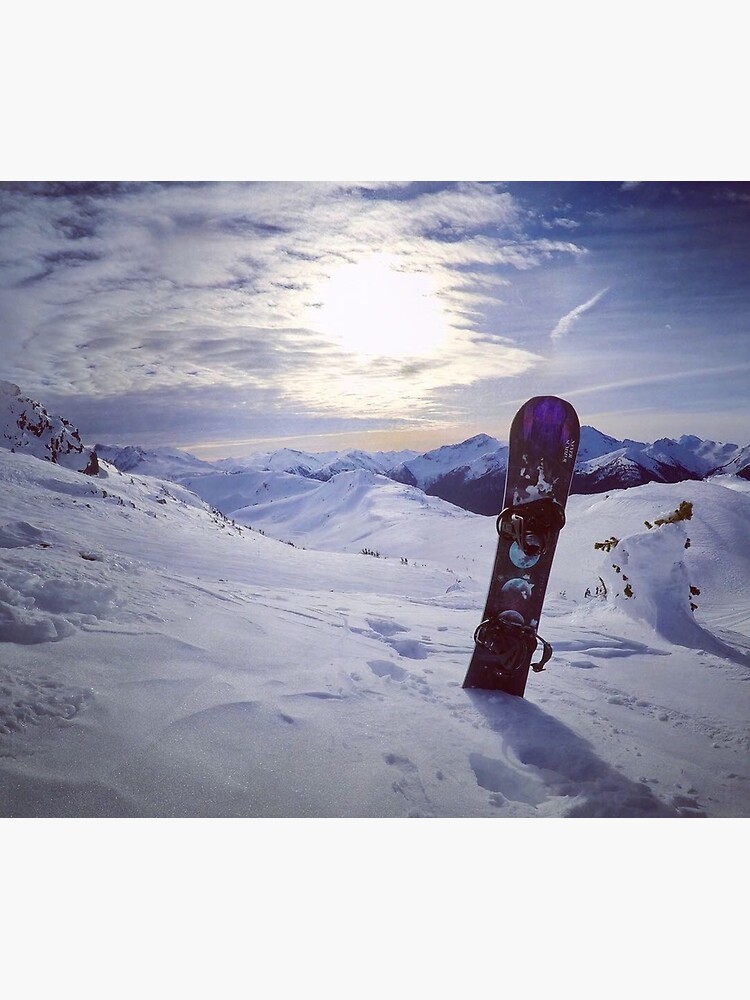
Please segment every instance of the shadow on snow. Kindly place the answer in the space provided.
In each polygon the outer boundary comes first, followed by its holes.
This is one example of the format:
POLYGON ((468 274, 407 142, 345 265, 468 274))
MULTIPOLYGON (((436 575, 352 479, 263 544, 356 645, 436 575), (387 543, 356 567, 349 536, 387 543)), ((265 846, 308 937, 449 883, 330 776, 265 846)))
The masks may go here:
MULTIPOLYGON (((590 744, 556 719, 526 700, 500 693, 467 689, 467 695, 492 729, 502 736, 505 755, 509 752, 523 765, 536 771, 529 774, 528 788, 533 795, 526 800, 536 805, 540 799, 539 792, 534 793, 534 777, 539 778, 550 795, 570 797, 572 806, 565 814, 570 817, 677 817, 681 812, 657 798, 646 784, 629 780, 596 755, 590 744)), ((512 784, 516 791, 527 784, 509 762, 473 755, 472 764, 479 784, 491 791, 501 792, 508 787, 508 776, 514 774, 512 784)))

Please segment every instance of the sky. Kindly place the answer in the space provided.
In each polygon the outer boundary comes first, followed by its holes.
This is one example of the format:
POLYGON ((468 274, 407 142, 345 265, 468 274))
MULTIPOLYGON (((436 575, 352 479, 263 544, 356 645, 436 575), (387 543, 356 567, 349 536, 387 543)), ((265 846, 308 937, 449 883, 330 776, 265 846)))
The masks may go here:
POLYGON ((747 382, 750 368, 750 183, 711 181, 459 182, 184 181, 180 182, 0 182, 0 376, 78 425, 85 442, 180 447, 209 460, 285 446, 308 450, 432 448, 483 432, 505 440, 512 414, 527 397, 550 393, 570 399, 583 422, 618 437, 646 440, 688 434, 744 445, 750 442, 747 382))

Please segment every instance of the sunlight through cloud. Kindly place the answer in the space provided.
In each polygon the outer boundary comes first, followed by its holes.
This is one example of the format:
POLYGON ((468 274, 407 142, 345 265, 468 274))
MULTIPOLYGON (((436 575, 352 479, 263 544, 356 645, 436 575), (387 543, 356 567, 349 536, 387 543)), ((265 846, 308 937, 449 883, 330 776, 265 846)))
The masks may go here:
POLYGON ((438 348, 446 335, 448 324, 436 295, 437 287, 434 279, 426 273, 406 270, 402 259, 393 254, 376 253, 355 262, 339 265, 315 292, 319 298, 306 320, 307 325, 319 332, 335 338, 346 353, 371 356, 408 357, 429 355, 438 348))

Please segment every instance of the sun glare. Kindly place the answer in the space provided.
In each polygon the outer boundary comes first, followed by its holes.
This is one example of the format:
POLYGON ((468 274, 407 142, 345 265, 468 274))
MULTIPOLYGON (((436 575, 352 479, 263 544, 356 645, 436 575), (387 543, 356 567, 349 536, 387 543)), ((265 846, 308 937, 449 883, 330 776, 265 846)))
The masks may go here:
POLYGON ((339 266, 318 290, 319 305, 311 311, 309 326, 335 338, 348 353, 375 356, 406 357, 427 355, 438 347, 446 333, 447 323, 436 295, 436 285, 429 274, 399 269, 399 257, 387 254, 374 254, 358 262, 339 266))

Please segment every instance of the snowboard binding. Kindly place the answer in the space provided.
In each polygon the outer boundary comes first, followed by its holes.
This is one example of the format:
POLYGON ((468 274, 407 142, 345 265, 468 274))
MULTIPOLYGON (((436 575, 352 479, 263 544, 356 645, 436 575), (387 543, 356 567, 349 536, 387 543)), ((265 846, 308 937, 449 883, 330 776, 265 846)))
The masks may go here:
POLYGON ((555 537, 565 524, 565 512, 563 506, 551 496, 538 499, 504 508, 498 516, 496 524, 498 535, 509 539, 517 544, 527 558, 539 558, 544 552, 551 537, 555 537))
POLYGON ((552 655, 552 646, 538 634, 533 627, 525 624, 521 615, 512 611, 506 611, 497 616, 486 619, 475 629, 474 638, 475 643, 490 652, 496 659, 495 668, 504 674, 511 674, 530 665, 533 672, 541 672, 552 655), (532 661, 540 642, 542 646, 541 658, 536 662, 532 661))

